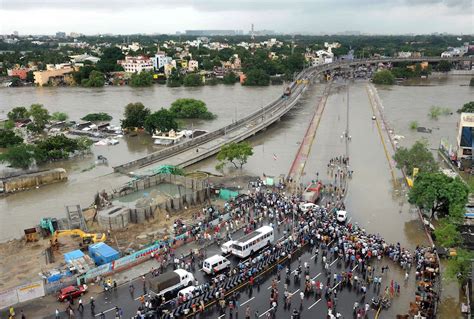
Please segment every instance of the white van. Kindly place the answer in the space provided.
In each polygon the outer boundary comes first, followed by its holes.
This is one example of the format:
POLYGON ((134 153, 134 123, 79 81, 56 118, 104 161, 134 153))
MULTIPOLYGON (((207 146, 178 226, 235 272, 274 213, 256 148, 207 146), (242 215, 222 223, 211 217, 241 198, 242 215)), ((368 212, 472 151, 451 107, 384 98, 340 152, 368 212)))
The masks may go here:
POLYGON ((231 263, 228 259, 220 255, 214 255, 204 260, 202 269, 205 273, 209 274, 216 273, 226 268, 230 267, 231 263))

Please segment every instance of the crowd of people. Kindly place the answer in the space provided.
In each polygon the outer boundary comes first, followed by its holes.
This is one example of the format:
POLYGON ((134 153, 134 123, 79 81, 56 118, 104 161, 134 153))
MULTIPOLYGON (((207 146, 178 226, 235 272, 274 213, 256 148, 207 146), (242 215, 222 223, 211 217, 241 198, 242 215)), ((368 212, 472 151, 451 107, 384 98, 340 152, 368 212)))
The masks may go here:
MULTIPOLYGON (((227 283, 234 278, 240 278, 248 282, 249 288, 259 284, 259 274, 261 270, 258 265, 272 263, 276 264, 278 280, 284 268, 287 275, 291 272, 291 262, 283 266, 284 261, 294 259, 294 254, 307 246, 315 256, 314 261, 323 263, 328 281, 311 280, 308 274, 309 265, 298 263, 294 280, 304 280, 304 289, 300 292, 301 306, 304 299, 312 295, 317 299, 324 298, 328 309, 328 318, 339 318, 343 316, 337 311, 338 293, 346 288, 361 296, 361 302, 354 303, 353 312, 355 318, 364 318, 371 308, 390 305, 390 299, 400 294, 401 284, 392 280, 382 288, 382 283, 389 269, 389 265, 382 265, 388 258, 406 272, 407 279, 413 264, 417 264, 417 277, 421 258, 419 247, 415 252, 415 256, 399 244, 389 244, 378 234, 370 234, 356 224, 338 222, 334 212, 343 206, 342 199, 345 186, 344 179, 350 176, 348 168, 349 158, 339 157, 331 160, 328 169, 333 170, 336 177, 334 185, 325 185, 325 191, 340 193, 326 198, 324 206, 304 211, 300 208, 301 198, 298 194, 287 194, 284 188, 269 189, 257 182, 248 194, 226 204, 224 210, 231 217, 222 224, 228 233, 239 223, 245 224, 247 233, 260 226, 266 217, 272 226, 277 228, 284 227, 284 237, 251 259, 239 263, 227 273, 221 275, 215 280, 200 286, 198 293, 190 298, 178 298, 172 301, 173 306, 179 305, 188 306, 184 311, 196 312, 205 310, 204 300, 198 296, 210 291, 220 308, 224 309, 226 305, 233 310, 237 303, 233 294, 229 297, 225 288, 227 283), (370 288, 381 297, 373 300, 365 300, 365 296, 370 288), (337 261, 343 271, 331 273, 329 265, 337 261)), ((285 284, 284 292, 280 293, 276 279, 272 281, 270 307, 276 309, 281 298, 285 308, 291 309, 291 296, 285 284)), ((433 292, 425 285, 419 301, 420 308, 427 308, 426 301, 433 299, 433 292)), ((274 317, 274 311, 268 311, 267 316, 274 317)))

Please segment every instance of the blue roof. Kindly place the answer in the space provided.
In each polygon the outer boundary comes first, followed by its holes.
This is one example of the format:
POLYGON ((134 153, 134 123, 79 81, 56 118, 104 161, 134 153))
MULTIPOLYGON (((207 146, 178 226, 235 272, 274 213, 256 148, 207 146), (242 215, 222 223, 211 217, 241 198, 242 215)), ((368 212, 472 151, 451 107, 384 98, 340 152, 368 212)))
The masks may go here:
POLYGON ((119 254, 116 250, 106 244, 102 242, 101 242, 89 246, 89 252, 91 256, 96 255, 107 257, 115 256, 119 254))
POLYGON ((64 258, 66 262, 71 262, 69 261, 74 260, 80 258, 84 256, 84 253, 80 250, 75 250, 64 254, 64 258))

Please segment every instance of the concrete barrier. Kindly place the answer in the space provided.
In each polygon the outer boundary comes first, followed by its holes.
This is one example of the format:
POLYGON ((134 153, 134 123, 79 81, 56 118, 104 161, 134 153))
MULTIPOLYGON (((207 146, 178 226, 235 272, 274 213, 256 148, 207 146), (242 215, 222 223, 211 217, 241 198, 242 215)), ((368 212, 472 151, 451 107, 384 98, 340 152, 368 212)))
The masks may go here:
POLYGON ((65 169, 61 168, 58 168, 39 172, 26 174, 9 178, 4 179, 3 182, 4 192, 9 193, 34 188, 40 186, 58 182, 67 180, 67 173, 65 169))

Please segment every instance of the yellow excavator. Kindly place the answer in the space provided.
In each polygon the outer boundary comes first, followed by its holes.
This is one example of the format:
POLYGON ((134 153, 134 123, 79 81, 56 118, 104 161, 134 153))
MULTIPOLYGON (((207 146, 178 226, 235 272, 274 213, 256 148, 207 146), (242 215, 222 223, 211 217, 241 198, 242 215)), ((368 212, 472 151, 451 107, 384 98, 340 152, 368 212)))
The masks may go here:
POLYGON ((106 238, 106 237, 105 233, 98 233, 96 234, 86 233, 80 229, 72 229, 70 230, 56 230, 53 234, 51 241, 50 239, 51 244, 51 248, 52 247, 56 249, 58 248, 58 238, 63 236, 70 235, 78 236, 82 238, 82 240, 83 244, 88 245, 92 243, 105 242, 106 238))

